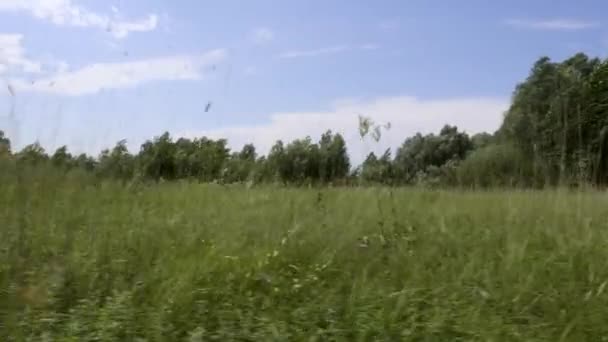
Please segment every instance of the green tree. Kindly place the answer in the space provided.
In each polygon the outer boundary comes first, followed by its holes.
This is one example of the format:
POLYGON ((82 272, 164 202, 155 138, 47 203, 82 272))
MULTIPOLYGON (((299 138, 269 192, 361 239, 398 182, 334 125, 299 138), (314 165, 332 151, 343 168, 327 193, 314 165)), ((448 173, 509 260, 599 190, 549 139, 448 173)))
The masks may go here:
POLYGON ((227 162, 224 171, 223 181, 231 183, 234 182, 242 182, 250 180, 255 176, 253 174, 256 167, 256 158, 257 156, 255 148, 253 144, 248 144, 243 147, 241 151, 237 153, 233 153, 227 162))
POLYGON ((318 181, 320 178, 320 154, 318 145, 313 143, 310 137, 305 137, 307 138, 294 140, 286 146, 282 169, 284 172, 283 176, 285 181, 292 183, 299 184, 309 183, 318 181))
POLYGON ((472 144, 474 149, 479 149, 487 146, 493 143, 494 141, 494 137, 493 135, 486 132, 481 132, 483 133, 478 133, 472 136, 471 139, 472 144))
POLYGON ((583 112, 584 116, 581 120, 581 134, 583 142, 586 147, 586 162, 583 166, 590 166, 585 169, 594 174, 593 181, 599 185, 606 185, 608 182, 608 166, 606 160, 608 160, 608 147, 607 143, 608 135, 605 130, 608 130, 608 59, 606 59, 593 70, 586 85, 584 98, 586 104, 583 112))
POLYGON ((17 160, 25 163, 31 165, 39 165, 48 162, 49 158, 44 149, 37 141, 35 143, 25 146, 22 150, 17 153, 17 160))
POLYGON ((329 130, 323 134, 319 142, 319 180, 324 183, 346 178, 350 168, 350 163, 345 142, 343 138, 340 134, 334 134, 329 130))
POLYGON ((11 143, 10 139, 6 136, 5 135, 4 131, 0 130, 0 157, 6 157, 11 155, 11 143))
POLYGON ((509 144, 491 144, 474 151, 463 161, 459 164, 456 171, 458 184, 463 186, 472 187, 492 187, 531 186, 533 181, 532 172, 532 168, 529 160, 520 149, 513 145, 509 144))
POLYGON ((75 167, 84 170, 88 172, 92 172, 96 170, 97 165, 97 161, 92 157, 91 157, 84 153, 82 153, 75 158, 74 163, 75 167))
POLYGON ((394 173, 393 175, 394 169, 390 149, 387 149, 379 159, 372 151, 365 159, 360 168, 359 175, 364 182, 365 183, 388 184, 392 184, 394 173))
POLYGON ((203 138, 195 140, 196 150, 194 157, 198 166, 200 166, 200 171, 198 174, 198 179, 205 182, 208 182, 220 180, 227 161, 230 156, 230 149, 227 147, 228 143, 226 139, 213 140, 203 137, 203 138))
POLYGON ((50 159, 51 163, 54 167, 60 168, 66 170, 68 170, 73 167, 74 161, 72 155, 68 151, 65 145, 58 148, 57 149, 50 159))
POLYGON ((99 158, 98 171, 99 175, 108 178, 112 178, 124 181, 130 180, 134 177, 135 165, 135 158, 128 151, 126 144, 126 140, 120 140, 111 151, 107 149, 102 151, 99 158))
POLYGON ((162 179, 171 180, 175 179, 177 174, 176 151, 176 146, 172 141, 172 139, 169 133, 165 132, 160 136, 156 137, 151 141, 146 141, 141 147, 140 152, 137 157, 138 163, 138 167, 141 173, 144 177, 156 180, 162 179))
POLYGON ((440 132, 439 135, 431 134, 424 136, 419 133, 413 137, 407 138, 397 151, 394 162, 395 171, 395 175, 400 183, 411 184, 419 181, 428 175, 431 170, 434 175, 440 173, 439 169, 450 162, 453 163, 464 159, 469 152, 473 149, 473 143, 466 133, 458 131, 457 127, 445 125, 440 132))
POLYGON ((175 146, 175 154, 174 158, 175 166, 175 178, 179 179, 183 179, 187 178, 196 177, 200 170, 200 166, 196 164, 195 155, 196 147, 192 140, 185 138, 181 138, 176 141, 175 146))
POLYGON ((270 177, 265 180, 287 182, 290 175, 290 169, 289 162, 286 158, 286 154, 284 145, 282 141, 278 140, 272 147, 265 162, 264 174, 270 177))
POLYGON ((588 103, 598 104, 599 99, 590 84, 595 75, 596 79, 601 78, 597 70, 602 68, 598 59, 591 59, 583 54, 578 54, 560 63, 551 62, 547 57, 540 58, 534 65, 527 79, 516 87, 512 102, 499 131, 499 136, 505 141, 512 141, 532 162, 536 174, 550 184, 575 178, 588 180, 590 175, 589 168, 590 162, 593 158, 593 140, 598 140, 600 128, 593 126, 603 121, 590 119, 588 103))

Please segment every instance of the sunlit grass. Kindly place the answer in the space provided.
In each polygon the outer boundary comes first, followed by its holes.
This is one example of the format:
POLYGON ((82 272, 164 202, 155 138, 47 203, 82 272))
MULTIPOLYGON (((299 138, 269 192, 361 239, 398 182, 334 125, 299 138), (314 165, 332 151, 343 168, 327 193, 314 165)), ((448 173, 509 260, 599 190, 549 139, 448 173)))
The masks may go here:
POLYGON ((346 341, 393 340, 600 341, 608 339, 608 196, 600 192, 522 191, 455 192, 408 189, 306 189, 258 188, 180 183, 140 186, 111 183, 95 184, 81 177, 24 176, 20 183, 5 175, 0 179, 0 341, 18 340, 81 341, 91 340, 204 341, 337 340, 346 341))

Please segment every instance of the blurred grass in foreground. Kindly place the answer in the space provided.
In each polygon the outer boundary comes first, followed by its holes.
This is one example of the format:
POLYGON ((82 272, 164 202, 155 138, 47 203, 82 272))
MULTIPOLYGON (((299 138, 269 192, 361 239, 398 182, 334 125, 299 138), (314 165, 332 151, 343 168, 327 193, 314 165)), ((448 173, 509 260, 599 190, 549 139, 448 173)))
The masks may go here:
POLYGON ((0 175, 0 341, 211 341, 301 341, 368 341, 372 340, 479 341, 608 341, 608 195, 598 192, 547 191, 543 192, 453 192, 410 189, 306 189, 258 188, 180 183, 139 186, 134 184, 96 183, 82 175, 61 175, 43 170, 24 172, 18 177, 10 171, 0 175))

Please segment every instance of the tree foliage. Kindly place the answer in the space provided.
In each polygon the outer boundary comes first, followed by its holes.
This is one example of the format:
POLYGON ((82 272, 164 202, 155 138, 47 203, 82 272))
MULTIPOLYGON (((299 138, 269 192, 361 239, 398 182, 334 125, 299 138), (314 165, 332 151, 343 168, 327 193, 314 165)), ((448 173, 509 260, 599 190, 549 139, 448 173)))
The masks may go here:
POLYGON ((407 138, 397 151, 394 164, 396 176, 401 183, 411 184, 418 179, 424 178, 432 174, 437 175, 440 169, 446 167, 450 166, 466 157, 467 153, 473 149, 473 143, 466 133, 458 131, 457 127, 447 125, 442 128, 439 135, 429 134, 424 136, 419 133, 413 137, 407 138))
POLYGON ((468 186, 475 187, 524 187, 533 185, 533 177, 530 163, 527 160, 520 149, 510 144, 491 144, 475 150, 459 165, 457 172, 458 183, 468 186))
MULTIPOLYGON (((357 177, 362 184, 498 186, 536 186, 593 183, 597 185, 608 185, 608 62, 579 53, 561 62, 555 62, 544 56, 534 63, 527 78, 515 87, 511 103, 497 132, 482 132, 471 136, 454 126, 446 125, 437 133, 407 137, 394 153, 388 148, 380 157, 371 152, 362 164, 352 169, 345 140, 341 134, 327 131, 315 142, 310 136, 288 142, 277 141, 266 155, 259 155, 254 144, 248 144, 236 151, 231 151, 226 139, 193 138, 179 138, 175 142, 168 132, 143 143, 136 155, 128 150, 125 140, 119 141, 114 148, 104 150, 96 159, 84 154, 74 157, 65 146, 60 147, 49 157, 38 143, 29 145, 13 155, 10 140, 0 130, 0 156, 33 165, 48 163, 61 170, 81 169, 99 176, 127 181, 136 178, 155 181, 184 179, 222 183, 263 182, 299 185, 340 183, 357 177)), ((390 123, 378 124, 371 117, 359 116, 359 134, 362 140, 370 136, 375 143, 381 140, 382 132, 391 129, 390 123)))
POLYGON ((587 181, 591 181, 593 170, 597 168, 597 155, 600 145, 600 132, 608 123, 607 107, 608 103, 607 62, 602 62, 596 58, 591 59, 585 55, 580 53, 560 63, 553 62, 547 57, 540 58, 534 65, 527 79, 517 86, 513 98, 513 102, 505 117, 503 124, 499 132, 504 140, 514 142, 525 154, 534 166, 535 173, 541 174, 544 181, 552 184, 571 181, 575 179, 587 181))
POLYGON ((4 131, 0 130, 0 157, 6 157, 10 155, 11 153, 11 143, 9 138, 5 136, 5 135, 4 131))

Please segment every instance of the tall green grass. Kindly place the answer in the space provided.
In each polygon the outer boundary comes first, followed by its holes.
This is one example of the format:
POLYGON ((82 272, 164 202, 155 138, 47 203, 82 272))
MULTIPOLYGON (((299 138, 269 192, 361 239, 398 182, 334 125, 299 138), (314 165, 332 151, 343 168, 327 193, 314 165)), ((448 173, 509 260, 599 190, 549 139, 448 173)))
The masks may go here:
POLYGON ((604 193, 555 191, 533 192, 455 192, 406 189, 305 189, 263 188, 175 183, 149 186, 95 182, 82 175, 63 176, 46 172, 16 174, 8 172, 0 176, 0 341, 411 341, 608 341, 608 196, 604 193))

